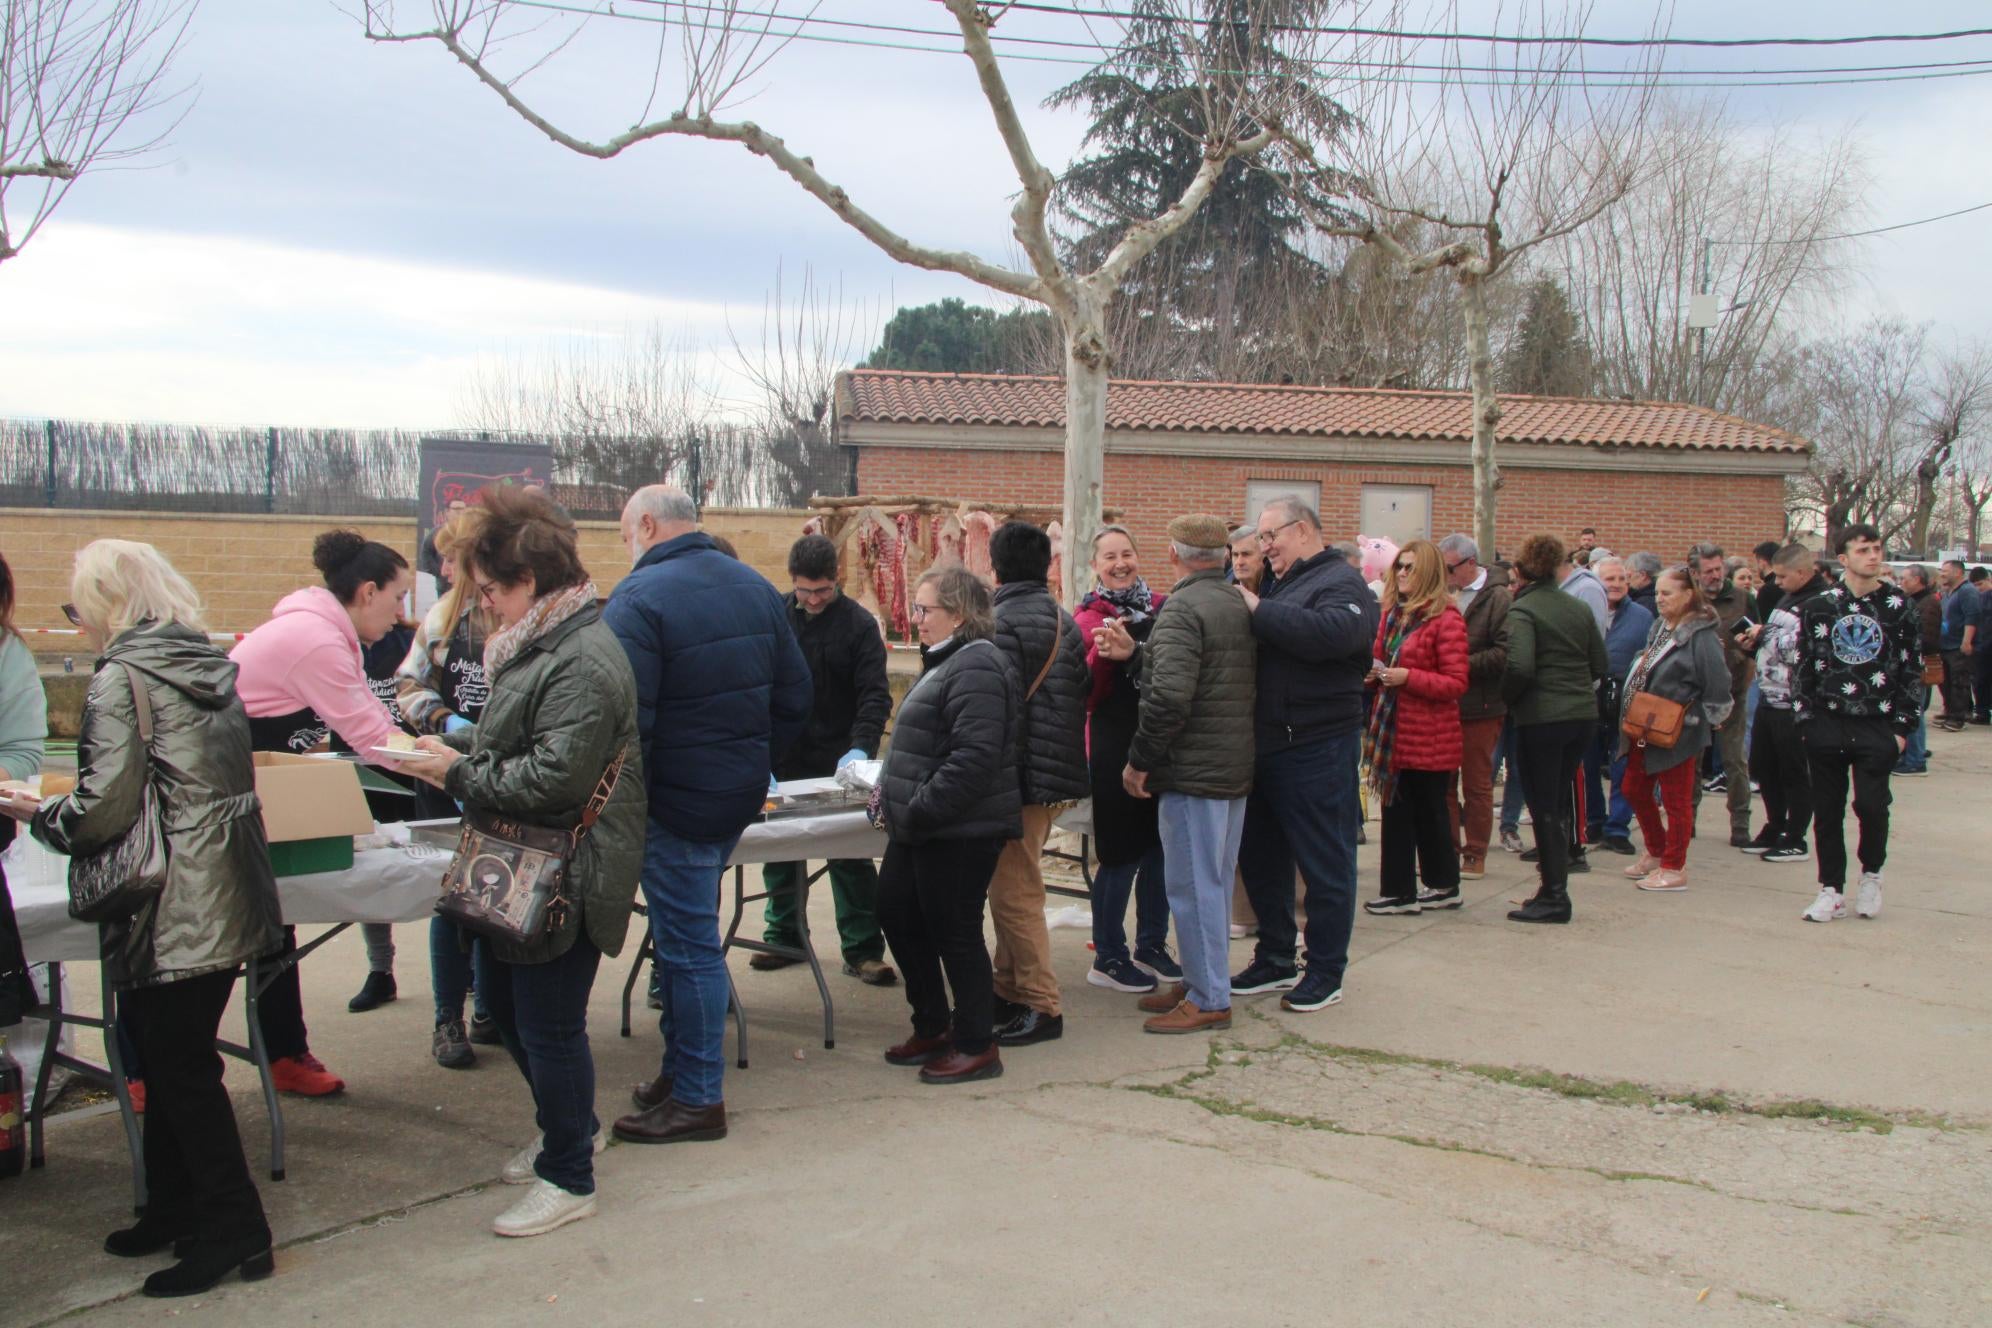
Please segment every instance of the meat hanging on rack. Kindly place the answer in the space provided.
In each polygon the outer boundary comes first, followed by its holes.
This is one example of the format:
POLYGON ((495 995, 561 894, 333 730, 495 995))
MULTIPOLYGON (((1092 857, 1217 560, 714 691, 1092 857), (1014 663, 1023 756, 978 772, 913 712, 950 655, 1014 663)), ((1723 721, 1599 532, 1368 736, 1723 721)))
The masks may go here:
POLYGON ((993 564, 990 550, 991 540, 998 523, 989 511, 969 511, 962 519, 965 534, 962 559, 971 572, 986 580, 993 579, 993 564))
POLYGON ((1046 527, 1051 546, 1051 560, 1047 579, 1050 592, 1054 598, 1063 601, 1064 535, 1062 522, 1055 520, 1046 527))

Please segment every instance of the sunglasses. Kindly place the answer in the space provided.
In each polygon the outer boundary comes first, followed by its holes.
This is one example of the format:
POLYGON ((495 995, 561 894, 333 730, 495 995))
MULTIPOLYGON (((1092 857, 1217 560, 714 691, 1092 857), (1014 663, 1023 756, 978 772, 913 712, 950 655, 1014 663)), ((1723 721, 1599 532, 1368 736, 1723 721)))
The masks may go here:
POLYGON ((76 606, 72 603, 65 603, 60 606, 64 615, 73 626, 81 629, 85 625, 82 617, 76 606))
POLYGON ((1393 566, 1395 571, 1401 573, 1410 572, 1414 570, 1415 564, 1411 563, 1398 563, 1393 566))

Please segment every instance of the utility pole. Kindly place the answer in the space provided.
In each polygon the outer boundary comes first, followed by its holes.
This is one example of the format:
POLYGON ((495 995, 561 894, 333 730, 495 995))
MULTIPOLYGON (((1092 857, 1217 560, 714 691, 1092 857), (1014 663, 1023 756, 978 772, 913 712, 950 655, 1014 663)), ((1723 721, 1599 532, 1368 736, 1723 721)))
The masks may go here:
POLYGON ((1704 236, 1701 241, 1702 261, 1698 291, 1691 298, 1687 325, 1696 335, 1694 399, 1696 404, 1706 405, 1706 342, 1709 330, 1714 326, 1717 318, 1716 301, 1711 289, 1713 240, 1704 236))

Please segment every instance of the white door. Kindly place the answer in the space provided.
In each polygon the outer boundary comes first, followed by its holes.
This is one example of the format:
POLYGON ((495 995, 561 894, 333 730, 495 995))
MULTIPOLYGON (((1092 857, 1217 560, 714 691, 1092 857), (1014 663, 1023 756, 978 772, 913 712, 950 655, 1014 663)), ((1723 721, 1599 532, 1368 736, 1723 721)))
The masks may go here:
POLYGON ((1431 539, 1431 488, 1426 486, 1363 485, 1361 495, 1359 535, 1386 538, 1400 547, 1413 539, 1431 539))
POLYGON ((1273 499, 1290 496, 1297 497, 1318 514, 1320 499, 1320 485, 1318 481, 1272 480, 1249 480, 1246 487, 1246 508, 1244 525, 1255 525, 1265 505, 1273 499))

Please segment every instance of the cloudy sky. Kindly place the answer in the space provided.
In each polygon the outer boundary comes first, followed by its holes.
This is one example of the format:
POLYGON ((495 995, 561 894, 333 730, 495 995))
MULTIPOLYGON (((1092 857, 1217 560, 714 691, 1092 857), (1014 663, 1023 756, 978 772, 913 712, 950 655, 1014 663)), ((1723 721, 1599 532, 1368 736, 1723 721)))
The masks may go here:
MULTIPOLYGON (((730 332, 754 343, 777 267, 840 286, 848 307, 873 314, 950 295, 1001 303, 964 279, 894 265, 763 161, 737 147, 668 138, 600 163, 560 149, 511 114, 438 46, 369 44, 356 18, 324 0, 203 0, 177 71, 198 84, 198 100, 155 167, 86 177, 23 254, 0 269, 0 416, 420 427, 454 423, 477 366, 556 343, 613 337, 655 321, 698 348, 723 392, 730 332)), ((962 57, 821 42, 792 44, 764 70, 738 113, 783 136, 872 211, 913 239, 1008 258, 1007 207, 1016 183, 962 57)), ((1874 175, 1867 222, 1882 226, 1992 201, 1992 75, 1826 88, 1739 89, 1727 95, 1740 117, 1826 135, 1853 126, 1874 175)), ((1991 211, 1864 242, 1865 272, 1847 293, 1846 316, 1881 310, 1967 335, 1992 337, 1991 211)), ((643 116, 656 49, 654 25, 602 19, 524 86, 556 121, 587 137, 607 137, 643 116)), ((1813 36, 1989 26, 1982 0, 1879 6, 1835 0, 1679 0, 1674 36, 1813 36)), ((1989 37, 1971 42, 1683 54, 1677 67, 1786 67, 1992 59, 1989 37)), ((816 15, 942 30, 946 11, 914 0, 826 0, 816 15)), ((1055 168, 1071 158, 1082 125, 1032 108, 1029 123, 1041 156, 1055 168)), ((1069 64, 1016 62, 1008 69, 1018 101, 1029 107, 1079 71, 1069 64)), ((1011 12, 1000 31, 1072 39, 1086 33, 1072 18, 1011 12)), ((1601 3, 1593 34, 1638 35, 1643 5, 1601 3)), ((845 36, 939 46, 941 41, 844 29, 845 36)), ((404 17, 418 18, 427 0, 403 0, 404 17)), ((550 0, 587 8, 607 0, 550 0)))

